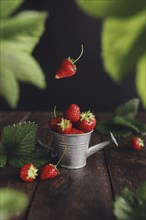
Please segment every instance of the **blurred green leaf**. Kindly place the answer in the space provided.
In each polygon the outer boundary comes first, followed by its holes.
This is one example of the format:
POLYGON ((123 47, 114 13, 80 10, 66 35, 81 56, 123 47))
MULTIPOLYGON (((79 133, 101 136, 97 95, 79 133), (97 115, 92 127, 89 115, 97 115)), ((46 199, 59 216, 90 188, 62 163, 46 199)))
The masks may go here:
POLYGON ((15 217, 15 215, 19 215, 26 207, 28 203, 28 199, 24 193, 17 191, 13 189, 7 188, 0 188, 0 220, 9 219, 13 217, 15 217))
POLYGON ((136 81, 136 86, 138 95, 140 96, 144 107, 146 108, 146 55, 143 55, 139 61, 137 66, 136 81))
POLYGON ((6 19, 1 21, 0 30, 1 30, 1 34, 0 38, 1 42, 1 46, 0 51, 1 55, 0 78, 1 84, 0 93, 7 101, 11 108, 16 108, 19 98, 19 88, 18 81, 22 81, 27 83, 31 83, 40 89, 46 88, 46 84, 45 77, 41 68, 37 61, 31 56, 31 54, 34 48, 39 41, 40 38, 45 29, 45 25, 44 24, 47 17, 47 12, 26 11, 18 14, 10 19, 6 19))
POLYGON ((142 101, 144 107, 146 108, 145 83, 144 85, 145 74, 145 70, 144 61, 138 61, 145 52, 145 35, 146 37, 145 8, 146 0, 135 1, 129 0, 108 0, 104 1, 76 0, 77 4, 82 11, 88 14, 97 18, 104 18, 103 23, 103 28, 101 37, 102 45, 102 58, 105 70, 108 75, 116 82, 121 82, 123 79, 135 65, 138 62, 136 82, 136 86, 138 94, 142 101))
POLYGON ((22 4, 23 0, 0 0, 0 14, 1 18, 2 18, 6 17, 10 15, 22 4))
POLYGON ((122 0, 123 1, 115 0, 108 0, 104 1, 100 0, 101 1, 95 0, 76 0, 76 1, 78 5, 81 9, 82 10, 92 16, 97 17, 117 16, 128 16, 133 14, 144 8, 145 4, 145 2, 144 1, 140 1, 122 0))
POLYGON ((1 64, 0 69, 0 95, 4 97, 9 104, 11 108, 15 108, 19 99, 19 85, 14 75, 11 70, 8 69, 6 65, 4 68, 1 64))
POLYGON ((0 25, 2 34, 1 36, 2 44, 6 45, 7 43, 8 47, 12 50, 12 53, 16 48, 16 50, 20 50, 24 52, 32 52, 34 48, 37 44, 38 43, 41 36, 45 29, 45 27, 44 23, 48 15, 46 12, 28 11, 23 11, 10 19, 4 20, 2 20, 0 25))
POLYGON ((124 102, 124 103, 117 106, 115 110, 113 116, 114 114, 114 118, 116 116, 120 116, 126 119, 133 119, 136 115, 138 112, 139 103, 139 99, 137 98, 133 98, 135 99, 131 99, 126 102, 124 102))
POLYGON ((113 80, 117 82, 121 81, 123 77, 127 74, 144 52, 145 48, 142 46, 145 45, 145 11, 140 12, 142 13, 137 14, 134 16, 127 18, 110 18, 106 19, 103 23, 102 38, 102 56, 104 64, 105 69, 109 75, 113 80))
POLYGON ((146 208, 145 210, 146 202, 146 181, 139 186, 139 187, 136 193, 131 192, 129 189, 125 188, 124 189, 121 194, 122 195, 116 196, 114 203, 114 214, 117 220, 138 220, 136 219, 145 220, 146 218, 146 208))

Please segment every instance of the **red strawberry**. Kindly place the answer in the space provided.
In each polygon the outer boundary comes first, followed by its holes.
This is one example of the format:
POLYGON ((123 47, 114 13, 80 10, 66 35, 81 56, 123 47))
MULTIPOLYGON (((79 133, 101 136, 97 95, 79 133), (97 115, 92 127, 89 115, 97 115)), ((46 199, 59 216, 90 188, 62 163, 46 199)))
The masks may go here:
POLYGON ((80 109, 76 104, 73 104, 69 105, 69 107, 65 110, 64 115, 64 117, 74 123, 75 122, 77 122, 80 118, 80 113, 81 115, 80 109))
POLYGON ((70 77, 74 75, 75 75, 76 71, 76 67, 75 63, 80 59, 83 53, 83 45, 81 45, 81 52, 79 56, 76 60, 74 60, 69 57, 62 60, 61 65, 55 76, 56 79, 62 79, 60 78, 70 77))
POLYGON ((62 117, 61 115, 57 116, 56 111, 56 105, 54 108, 54 112, 51 118, 50 118, 48 123, 50 128, 55 131, 56 131, 57 122, 58 123, 61 121, 62 117))
POLYGON ((76 128, 72 128, 70 132, 68 133, 71 134, 83 134, 84 132, 76 128))
POLYGON ((59 133, 66 134, 70 132, 72 128, 72 123, 70 122, 71 121, 64 118, 62 118, 60 123, 57 123, 57 130, 59 133))
POLYGON ((55 177, 59 174, 59 172, 55 165, 51 164, 46 164, 43 169, 40 175, 41 180, 50 179, 54 178, 55 177))
POLYGON ((85 112, 84 112, 81 114, 79 122, 77 124, 77 128, 85 132, 89 132, 93 130, 95 128, 96 124, 96 119, 94 115, 89 111, 85 112))
POLYGON ((38 169, 32 164, 25 164, 20 170, 20 176, 23 181, 27 182, 31 182, 35 180, 37 175, 39 175, 37 173, 38 169))
POLYGON ((46 164, 43 169, 40 175, 41 180, 51 179, 55 177, 59 174, 59 172, 57 168, 57 167, 64 156, 65 152, 66 152, 66 148, 65 148, 63 153, 60 159, 59 160, 56 165, 50 164, 46 164))
POLYGON ((144 142, 141 138, 136 137, 132 138, 132 139, 129 144, 128 147, 138 151, 139 150, 141 150, 144 146, 144 142))

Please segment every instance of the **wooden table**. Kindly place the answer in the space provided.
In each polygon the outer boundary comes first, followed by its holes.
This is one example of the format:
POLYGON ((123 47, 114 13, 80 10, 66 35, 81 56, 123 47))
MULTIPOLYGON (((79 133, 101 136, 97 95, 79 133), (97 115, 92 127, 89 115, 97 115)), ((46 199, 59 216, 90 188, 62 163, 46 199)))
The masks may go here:
MULTIPOLYGON (((130 137, 116 139, 119 142, 120 148, 110 145, 102 150, 89 157, 87 161, 87 165, 83 168, 76 170, 69 170, 60 168, 60 175, 52 180, 41 181, 39 179, 31 183, 22 182, 19 177, 19 169, 8 166, 1 168, 1 186, 10 187, 26 193, 29 199, 29 205, 22 215, 13 219, 18 220, 93 220, 110 220, 114 219, 113 212, 113 203, 115 196, 120 194, 124 187, 127 187, 134 192, 140 184, 146 180, 146 147, 140 151, 131 151, 125 148, 126 145, 131 136, 130 137)), ((41 127, 46 127, 50 113, 46 112, 1 112, 0 116, 1 122, 1 127, 14 123, 27 120, 34 121, 41 127)), ((91 145, 98 143, 104 140, 104 137, 94 132, 91 139, 91 145)), ((110 118, 111 114, 109 113, 102 114, 96 114, 98 120, 110 118)), ((137 116, 142 120, 146 122, 146 115, 142 113, 137 116)))

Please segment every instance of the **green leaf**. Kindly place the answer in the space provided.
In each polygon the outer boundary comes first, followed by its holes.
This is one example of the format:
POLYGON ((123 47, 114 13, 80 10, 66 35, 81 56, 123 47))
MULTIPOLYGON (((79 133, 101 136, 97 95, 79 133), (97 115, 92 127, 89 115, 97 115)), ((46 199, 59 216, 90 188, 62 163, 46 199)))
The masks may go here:
POLYGON ((123 1, 115 0, 98 1, 96 0, 92 1, 88 0, 76 0, 76 2, 80 9, 84 11, 86 13, 92 16, 97 17, 117 16, 128 16, 138 12, 144 8, 145 6, 145 2, 143 1, 137 1, 121 0, 123 1))
POLYGON ((137 66, 136 79, 136 86, 137 92, 139 96, 141 99, 143 105, 146 109, 146 55, 143 55, 138 62, 137 66))
POLYGON ((0 0, 0 14, 1 18, 2 18, 6 17, 10 15, 22 4, 23 0, 8 0, 10 1, 6 0, 0 0))
POLYGON ((121 194, 121 195, 116 197, 114 203, 114 214, 117 220, 138 220, 136 219, 144 220, 146 219, 146 215, 145 202, 146 202, 144 194, 145 196, 146 194, 146 183, 143 183, 139 188, 137 191, 137 193, 133 193, 125 187, 121 194))
POLYGON ((108 18, 103 22, 102 39, 102 56, 104 64, 104 67, 106 71, 112 79, 116 82, 120 82, 123 78, 130 70, 141 56, 144 52, 145 50, 146 49, 142 46, 145 45, 145 34, 146 36, 145 27, 145 10, 142 11, 142 12, 133 16, 126 18, 108 18))
POLYGON ((100 134, 109 135, 110 133, 111 132, 112 132, 114 136, 119 137, 126 137, 130 135, 131 133, 132 135, 132 131, 128 128, 124 126, 120 125, 115 125, 112 121, 104 120, 106 121, 102 120, 104 121, 99 121, 96 126, 97 133, 98 131, 100 134))
POLYGON ((14 215, 19 215, 26 207, 28 203, 28 199, 24 193, 17 191, 13 189, 7 188, 1 188, 0 191, 1 198, 0 201, 0 219, 2 220, 6 219, 10 219, 11 218, 16 216, 14 215))
POLYGON ((12 50, 12 52, 16 50, 20 50, 24 52, 31 53, 35 47, 39 42, 40 38, 43 33, 45 29, 45 19, 46 21, 48 15, 47 12, 27 11, 23 11, 10 19, 4 20, 1 21, 1 39, 3 44, 12 50))
POLYGON ((140 121, 136 119, 129 119, 129 123, 130 121, 136 128, 137 126, 137 128, 142 135, 146 135, 146 124, 141 121, 140 121))
MULTIPOLYGON (((10 47, 10 44, 4 43, 1 50, 2 51, 1 66, 2 70, 5 70, 7 67, 8 72, 12 71, 13 77, 17 80, 33 84, 34 85, 41 89, 43 89, 46 87, 45 78, 42 70, 41 69, 41 68, 37 62, 32 56, 28 54, 18 50, 10 50, 12 45, 13 46, 14 46, 12 43, 10 47)), ((13 87, 10 89, 13 90, 13 87)))
POLYGON ((6 67, 8 66, 6 66, 3 68, 2 64, 0 67, 0 95, 4 97, 8 103, 11 108, 15 108, 19 99, 19 86, 17 81, 11 70, 6 67))
POLYGON ((10 157, 8 162, 9 162, 10 165, 17 168, 21 168, 24 165, 28 163, 31 163, 35 165, 36 166, 44 165, 44 164, 49 162, 49 155, 48 158, 46 154, 46 157, 41 156, 39 157, 38 157, 34 155, 33 156, 33 152, 32 150, 31 155, 23 156, 19 157, 21 156, 12 156, 10 157))
POLYGON ((37 126, 35 123, 31 122, 25 122, 16 124, 14 124, 10 126, 6 126, 2 131, 2 142, 5 147, 7 152, 8 152, 9 156, 18 155, 27 155, 30 153, 31 153, 35 146, 36 142, 36 138, 37 126))
POLYGON ((0 80, 2 83, 2 88, 0 88, 0 95, 4 97, 12 109, 13 108, 17 107, 18 102, 19 98, 19 90, 18 81, 22 81, 27 83, 31 83, 40 89, 46 88, 46 84, 45 77, 41 68, 37 61, 30 55, 34 48, 38 43, 41 36, 45 29, 45 21, 47 17, 47 12, 26 11, 18 14, 10 19, 6 19, 1 21, 0 26, 1 38, 0 36, 1 44, 0 50, 1 56, 0 80))
POLYGON ((131 99, 128 101, 118 106, 115 110, 113 116, 114 114, 114 118, 116 116, 120 116, 126 119, 133 119, 136 115, 138 111, 139 103, 139 99, 135 98, 136 99, 131 99))
POLYGON ((4 167, 6 165, 7 159, 7 154, 5 153, 1 153, 0 151, 0 167, 4 167))
POLYGON ((126 127, 131 129, 139 133, 140 133, 140 131, 137 126, 135 126, 132 122, 127 119, 123 118, 119 116, 115 116, 113 119, 114 123, 120 125, 126 126, 126 127))

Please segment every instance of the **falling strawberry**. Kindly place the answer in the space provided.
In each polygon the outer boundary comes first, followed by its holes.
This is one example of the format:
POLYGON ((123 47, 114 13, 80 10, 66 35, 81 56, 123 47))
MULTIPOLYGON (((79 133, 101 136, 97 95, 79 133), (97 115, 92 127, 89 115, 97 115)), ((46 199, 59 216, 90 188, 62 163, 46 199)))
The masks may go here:
POLYGON ((39 174, 37 174, 38 170, 33 164, 25 164, 20 170, 20 176, 23 181, 27 182, 31 182, 35 180, 37 175, 39 174))
POLYGON ((144 146, 144 142, 141 138, 137 137, 133 137, 131 141, 129 142, 128 147, 138 151, 139 150, 141 150, 144 146))
POLYGON ((62 134, 67 134, 71 131, 72 127, 72 123, 70 122, 71 121, 64 118, 62 118, 60 123, 57 123, 57 127, 56 127, 58 132, 62 134))
POLYGON ((40 175, 40 179, 43 180, 55 178, 59 173, 59 169, 58 171, 57 167, 63 158, 66 151, 66 148, 65 148, 61 157, 57 163, 56 165, 50 164, 46 164, 43 169, 40 175))
POLYGON ((81 115, 80 109, 76 104, 73 104, 69 105, 67 109, 66 109, 64 113, 64 117, 74 123, 75 122, 77 122, 80 118, 80 113, 81 115))
POLYGON ((48 123, 50 128, 55 131, 56 131, 56 129, 57 123, 61 122, 62 116, 60 115, 57 116, 56 111, 56 107, 55 105, 54 110, 52 117, 50 118, 48 123))
POLYGON ((74 74, 75 76, 76 71, 76 67, 75 63, 80 59, 83 53, 83 46, 81 43, 81 52, 79 56, 76 60, 69 58, 71 57, 65 58, 63 59, 61 63, 61 65, 55 76, 56 79, 59 79, 73 76, 74 74))
POLYGON ((84 132, 76 128, 72 128, 70 132, 68 133, 71 134, 83 134, 84 132))
POLYGON ((96 124, 96 119, 94 115, 89 111, 81 113, 80 118, 80 119, 77 124, 77 128, 85 132, 89 132, 93 130, 95 128, 96 124))

